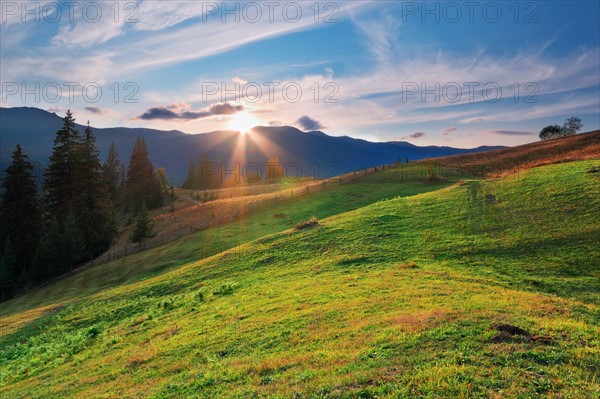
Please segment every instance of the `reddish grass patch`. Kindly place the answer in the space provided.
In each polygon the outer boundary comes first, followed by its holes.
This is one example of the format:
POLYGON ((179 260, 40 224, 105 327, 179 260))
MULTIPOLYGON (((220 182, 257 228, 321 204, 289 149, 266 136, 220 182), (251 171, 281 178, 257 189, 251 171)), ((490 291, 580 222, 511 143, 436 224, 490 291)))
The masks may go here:
MULTIPOLYGON (((509 148, 479 153, 467 154, 436 158, 433 162, 438 165, 450 168, 455 168, 477 172, 489 177, 500 177, 523 170, 535 167, 579 160, 600 158, 600 130, 556 139, 537 142, 509 148)), ((428 160, 419 162, 432 162, 428 160)))

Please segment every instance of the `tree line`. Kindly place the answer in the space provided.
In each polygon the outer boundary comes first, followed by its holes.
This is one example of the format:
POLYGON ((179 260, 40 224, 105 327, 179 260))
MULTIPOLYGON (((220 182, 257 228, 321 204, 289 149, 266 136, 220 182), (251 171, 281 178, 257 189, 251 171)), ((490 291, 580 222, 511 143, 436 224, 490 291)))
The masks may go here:
POLYGON ((149 159, 146 144, 142 137, 137 137, 128 166, 120 161, 114 143, 110 146, 105 162, 101 163, 95 135, 88 123, 83 134, 77 131, 73 114, 69 110, 63 120, 63 126, 56 133, 50 158, 45 172, 40 194, 35 181, 32 164, 21 146, 17 145, 11 156, 11 161, 0 187, 0 300, 8 299, 21 289, 51 279, 68 271, 81 262, 98 256, 109 248, 118 231, 119 219, 129 214, 136 215, 136 239, 142 239, 150 233, 148 229, 148 209, 162 207, 169 193, 166 172, 162 168, 156 171, 149 159))

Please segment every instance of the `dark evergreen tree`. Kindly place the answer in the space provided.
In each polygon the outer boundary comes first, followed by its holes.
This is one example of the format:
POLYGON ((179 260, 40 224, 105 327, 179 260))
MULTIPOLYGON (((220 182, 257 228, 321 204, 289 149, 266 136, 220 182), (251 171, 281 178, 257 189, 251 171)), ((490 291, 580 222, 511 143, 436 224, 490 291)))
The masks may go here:
POLYGON ((153 230, 153 224, 148 212, 147 206, 143 202, 139 211, 136 217, 134 227, 132 233, 130 237, 130 241, 134 243, 140 243, 144 240, 148 238, 154 237, 156 235, 153 230))
POLYGON ((34 256, 32 264, 32 281, 38 282, 59 274, 64 268, 61 250, 62 240, 62 234, 60 224, 56 218, 53 218, 48 222, 34 256))
POLYGON ((221 175, 219 172, 219 166, 217 163, 210 160, 206 153, 200 160, 198 170, 197 168, 196 188, 203 190, 216 189, 221 188, 224 182, 221 181, 221 175))
POLYGON ((132 211, 137 212, 141 207, 141 203, 146 203, 151 209, 160 207, 164 205, 164 197, 160 186, 154 174, 154 168, 148 157, 148 152, 146 144, 142 137, 137 137, 128 168, 126 189, 127 191, 127 202, 132 211))
POLYGON ((19 144, 12 154, 12 164, 7 168, 2 185, 0 223, 0 244, 10 239, 15 256, 14 269, 10 271, 15 282, 26 278, 30 268, 33 255, 39 240, 41 225, 41 215, 34 177, 32 173, 33 167, 19 144))
POLYGON ((61 256, 63 260, 62 265, 62 271, 72 270, 74 265, 75 266, 84 259, 85 249, 85 242, 77 222, 77 219, 73 213, 69 213, 65 219, 63 229, 61 236, 61 256))
POLYGON ((63 127, 56 133, 52 155, 50 157, 50 162, 45 174, 45 178, 43 186, 45 193, 45 202, 46 208, 50 217, 54 217, 61 221, 67 213, 74 208, 79 192, 78 176, 80 169, 80 148, 82 144, 81 136, 75 127, 75 120, 69 110, 63 120, 63 127))
POLYGON ((77 202, 74 208, 79 229, 82 235, 86 257, 94 257, 108 248, 116 233, 116 218, 113 213, 108 191, 104 183, 101 164, 99 158, 99 152, 96 147, 94 134, 88 122, 80 150, 80 165, 77 182, 80 188, 77 202))
POLYGON ((197 188, 197 174, 195 166, 194 160, 191 160, 187 176, 184 182, 181 187, 185 189, 193 189, 197 188))
POLYGON ((84 244, 81 233, 77 225, 77 220, 71 211, 66 216, 63 223, 63 228, 56 218, 52 218, 49 223, 41 240, 33 260, 33 276, 35 281, 40 281, 58 276, 70 270, 83 260, 84 248, 84 244))
POLYGON ((17 287, 16 283, 17 283, 13 272, 17 266, 17 259, 12 245, 9 239, 7 239, 0 253, 0 301, 10 299, 13 295, 17 287))
POLYGON ((110 195, 111 202, 116 205, 119 204, 119 195, 123 176, 121 175, 122 165, 119 159, 116 147, 114 143, 111 143, 107 156, 102 168, 103 178, 104 183, 110 195))

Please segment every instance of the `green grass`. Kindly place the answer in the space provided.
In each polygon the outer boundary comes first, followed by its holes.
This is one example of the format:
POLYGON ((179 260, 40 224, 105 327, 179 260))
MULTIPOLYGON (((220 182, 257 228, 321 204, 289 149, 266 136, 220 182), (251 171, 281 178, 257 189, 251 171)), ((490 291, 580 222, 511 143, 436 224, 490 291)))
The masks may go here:
POLYGON ((1 315, 20 313, 23 317, 21 321, 27 321, 30 317, 36 317, 40 312, 22 313, 27 310, 48 307, 64 306, 75 300, 116 285, 129 283, 153 277, 190 262, 205 258, 233 248, 241 248, 241 245, 269 234, 280 232, 291 228, 313 216, 323 218, 356 209, 381 200, 393 198, 397 196, 409 196, 438 189, 445 185, 433 185, 421 183, 416 166, 410 165, 400 169, 394 169, 361 177, 354 182, 332 187, 327 190, 285 201, 252 211, 243 219, 216 226, 162 246, 158 248, 89 269, 2 304, 1 315), (414 175, 409 179, 402 175, 402 171, 408 171, 415 168, 414 175))
MULTIPOLYGON (((1 396, 6 397, 146 397, 159 398, 276 397, 351 398, 476 397, 560 397, 587 398, 600 396, 600 311, 600 241, 600 177, 585 172, 599 162, 587 161, 536 168, 505 180, 471 181, 427 193, 377 202, 327 219, 328 213, 347 194, 340 193, 335 201, 324 195, 319 206, 268 210, 287 215, 228 226, 214 238, 234 237, 246 226, 294 227, 276 224, 289 214, 302 220, 317 216, 319 226, 267 235, 267 227, 256 241, 142 280, 134 280, 77 300, 47 313, 0 338, 1 396), (533 337, 513 336, 499 342, 494 325, 510 323, 531 332, 533 337)), ((52 301, 26 297, 10 304, 5 323, 34 318, 33 304, 52 305, 52 301)), ((178 260, 184 243, 147 252, 145 261, 178 260)), ((354 194, 366 195, 378 185, 401 191, 394 183, 363 182, 354 194)), ((392 173, 376 175, 378 179, 394 179, 392 173)))

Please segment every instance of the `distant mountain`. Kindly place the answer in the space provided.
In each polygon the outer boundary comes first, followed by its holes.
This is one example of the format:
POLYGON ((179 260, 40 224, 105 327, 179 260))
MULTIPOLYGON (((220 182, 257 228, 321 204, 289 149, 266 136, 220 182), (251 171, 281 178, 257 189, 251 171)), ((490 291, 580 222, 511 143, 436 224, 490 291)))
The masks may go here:
MULTIPOLYGON (((175 184, 180 184, 185 179, 191 158, 197 162, 201 155, 207 155, 211 161, 226 162, 227 170, 233 170, 235 162, 240 162, 242 169, 251 161, 262 165, 271 157, 278 157, 283 165, 290 164, 288 174, 296 174, 299 169, 306 176, 326 177, 384 163, 391 163, 398 159, 411 160, 484 151, 501 148, 485 146, 472 149, 463 149, 433 146, 421 147, 405 142, 393 142, 377 143, 349 137, 333 137, 319 131, 303 132, 293 127, 260 127, 253 128, 253 134, 241 136, 238 132, 222 131, 200 134, 186 134, 178 130, 166 131, 143 128, 94 128, 101 155, 105 155, 111 142, 116 144, 121 160, 128 162, 136 136, 143 136, 148 146, 151 160, 156 167, 162 166, 166 169, 170 180, 175 184)), ((46 164, 51 151, 55 134, 62 125, 62 117, 37 108, 20 107, 16 108, 0 108, 0 162, 5 163, 9 161, 10 155, 16 144, 21 144, 32 160, 46 164)), ((82 133, 85 127, 78 124, 78 128, 82 133)))

